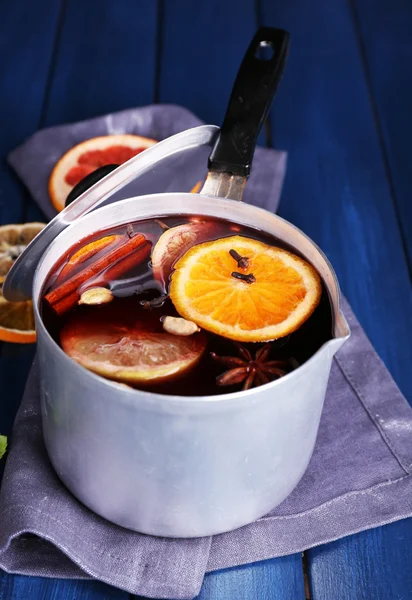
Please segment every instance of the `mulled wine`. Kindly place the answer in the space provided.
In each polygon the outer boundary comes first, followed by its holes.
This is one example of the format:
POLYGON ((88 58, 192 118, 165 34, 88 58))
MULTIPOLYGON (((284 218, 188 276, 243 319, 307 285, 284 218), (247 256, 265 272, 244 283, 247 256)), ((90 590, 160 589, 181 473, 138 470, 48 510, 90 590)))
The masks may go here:
POLYGON ((293 249, 262 231, 221 219, 182 215, 138 221, 96 233, 72 247, 53 269, 44 286, 42 315, 49 333, 72 359, 99 375, 126 385, 163 394, 201 396, 233 392, 265 384, 290 372, 310 358, 332 336, 332 313, 327 291, 317 272, 293 249))

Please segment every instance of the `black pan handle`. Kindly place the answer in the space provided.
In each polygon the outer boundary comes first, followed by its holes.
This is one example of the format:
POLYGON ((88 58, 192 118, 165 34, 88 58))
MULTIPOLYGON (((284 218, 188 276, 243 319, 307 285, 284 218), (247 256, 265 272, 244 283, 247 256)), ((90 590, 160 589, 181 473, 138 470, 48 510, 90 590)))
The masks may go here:
POLYGON ((65 202, 65 208, 70 204, 88 189, 120 165, 115 164, 111 164, 100 167, 80 180, 73 188, 68 195, 65 202))
POLYGON ((258 135, 271 107, 278 85, 281 79, 286 60, 289 43, 289 35, 285 30, 263 27, 258 30, 251 43, 244 57, 235 81, 222 127, 209 159, 209 170, 213 172, 227 173, 247 178, 250 174, 251 166, 258 135), (267 59, 261 57, 265 52, 272 55, 267 59))

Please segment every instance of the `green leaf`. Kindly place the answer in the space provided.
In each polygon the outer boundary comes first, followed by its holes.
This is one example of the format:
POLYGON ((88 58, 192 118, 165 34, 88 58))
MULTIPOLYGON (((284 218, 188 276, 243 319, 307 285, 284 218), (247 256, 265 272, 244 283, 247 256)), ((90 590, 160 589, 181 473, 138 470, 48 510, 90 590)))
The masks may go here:
POLYGON ((2 458, 6 451, 7 445, 7 437, 2 435, 0 435, 0 459, 2 458))

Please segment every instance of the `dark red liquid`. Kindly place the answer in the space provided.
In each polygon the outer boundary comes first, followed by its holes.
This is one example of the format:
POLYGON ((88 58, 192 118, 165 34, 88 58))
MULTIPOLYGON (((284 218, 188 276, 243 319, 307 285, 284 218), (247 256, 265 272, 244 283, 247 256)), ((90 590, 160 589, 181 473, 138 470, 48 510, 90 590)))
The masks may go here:
MULTIPOLYGON (((165 292, 153 276, 150 262, 146 261, 125 274, 121 279, 109 283, 115 297, 110 304, 99 306, 77 306, 61 317, 57 317, 44 303, 43 308, 43 318, 49 332, 58 344, 60 341, 60 332, 65 323, 75 315, 87 315, 87 319, 97 319, 106 322, 122 320, 127 327, 131 319, 147 319, 154 323, 154 329, 162 331, 161 318, 167 315, 178 316, 172 302, 168 299, 161 308, 152 308, 148 311, 142 308, 141 301, 157 298, 165 292)), ((320 303, 308 320, 295 332, 272 343, 270 359, 287 361, 288 370, 292 370, 310 358, 332 335, 332 315, 330 302, 324 284, 320 303)), ((231 340, 206 332, 208 337, 207 349, 198 365, 183 377, 160 385, 151 384, 149 389, 158 393, 184 395, 210 395, 238 391, 243 386, 217 387, 215 378, 225 370, 210 357, 211 352, 224 356, 237 356, 236 347, 231 340)), ((212 226, 207 241, 238 234, 298 253, 275 238, 261 231, 223 220, 210 219, 212 226)), ((45 294, 52 289, 58 275, 71 255, 80 248, 94 240, 113 233, 126 233, 126 225, 113 229, 99 232, 80 242, 57 264, 47 280, 44 290, 45 294)), ((154 246, 163 231, 161 226, 157 220, 152 219, 133 223, 134 231, 143 234, 154 246)), ((173 217, 159 217, 160 221, 170 228, 190 220, 186 215, 173 217)), ((262 344, 241 344, 254 354, 262 344)), ((87 262, 81 266, 87 266, 87 262)))

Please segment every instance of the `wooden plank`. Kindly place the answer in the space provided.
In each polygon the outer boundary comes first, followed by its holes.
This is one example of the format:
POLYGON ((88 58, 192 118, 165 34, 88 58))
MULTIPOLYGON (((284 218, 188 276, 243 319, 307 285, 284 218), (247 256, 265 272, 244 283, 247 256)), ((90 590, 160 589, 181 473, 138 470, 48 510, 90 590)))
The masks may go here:
POLYGON ((198 117, 209 123, 220 125, 223 119, 234 79, 243 55, 256 27, 256 21, 253 0, 244 0, 223 2, 216 0, 196 4, 190 0, 165 1, 162 22, 162 38, 158 87, 159 91, 158 102, 181 104, 196 113, 198 117))
MULTIPOLYGON (((28 200, 28 194, 9 168, 4 159, 9 151, 19 144, 37 129, 40 123, 52 52, 59 15, 60 3, 52 0, 42 0, 35 3, 13 2, 0 2, 2 17, 0 24, 0 54, 8 59, 0 62, 0 157, 0 224, 24 221, 28 200)), ((0 405, 0 428, 2 433, 9 434, 22 393, 34 350, 33 346, 26 346, 3 344, 1 348, 0 371, 0 380, 2 401, 0 405)))
POLYGON ((300 0, 290 3, 275 3, 265 0, 263 16, 267 24, 282 26, 291 31, 291 50, 288 64, 272 115, 274 144, 289 151, 287 176, 280 209, 282 215, 300 227, 314 239, 327 254, 336 270, 343 290, 374 345, 407 397, 412 400, 412 381, 408 374, 412 358, 412 346, 405 341, 412 336, 411 287, 381 150, 374 122, 349 9, 345 0, 314 0, 310 3, 300 0))
MULTIPOLYGON (((28 9, 23 2, 13 3, 13 9, 5 10, 6 18, 1 21, 1 48, 8 57, 7 67, 0 66, 0 79, 3 91, 0 100, 2 136, 0 143, 0 151, 3 156, 39 127, 58 122, 82 119, 111 110, 117 110, 152 101, 154 92, 156 12, 156 3, 149 6, 145 2, 125 3, 99 2, 99 10, 90 10, 90 5, 74 0, 68 2, 63 13, 64 21, 54 53, 52 52, 59 11, 59 3, 44 0, 28 9), (34 50, 27 53, 28 46, 34 50)), ((4 382, 3 391, 8 398, 6 414, 2 416, 2 433, 9 433, 33 356, 33 347, 4 345, 0 365, 0 381, 4 382)), ((8 167, 1 164, 2 185, 0 191, 0 222, 17 222, 42 218, 40 211, 32 201, 25 207, 26 192, 8 167)))
POLYGON ((6 435, 10 434, 15 416, 23 394, 28 373, 34 358, 35 350, 35 345, 8 344, 4 343, 1 350, 0 369, 1 400, 0 403, 0 428, 2 433, 6 435))
POLYGON ((310 582, 313 600, 387 600, 410 600, 412 593, 411 549, 412 545, 412 520, 409 519, 349 537, 311 551, 310 582))
POLYGON ((410 115, 412 103, 412 86, 409 69, 412 58, 412 5, 406 0, 359 0, 351 3, 354 13, 354 21, 362 54, 365 75, 368 83, 377 125, 381 137, 382 147, 391 184, 392 198, 396 208, 408 258, 410 272, 412 272, 412 209, 410 199, 412 180, 410 164, 410 141, 412 137, 412 122, 410 115))
POLYGON ((10 575, 0 570, 0 599, 5 600, 71 600, 75 599, 80 600, 126 600, 130 596, 126 593, 116 588, 95 581, 62 580, 37 577, 31 577, 10 575))
POLYGON ((74 0, 68 0, 61 34, 50 85, 50 92, 43 125, 51 125, 85 119, 103 114, 153 102, 155 74, 155 55, 157 24, 157 2, 147 2, 143 0, 136 0, 132 2, 103 0, 91 3, 74 0))
POLYGON ((196 600, 280 600, 289 599, 298 600, 305 597, 304 592, 302 573, 302 563, 300 554, 277 559, 264 561, 245 566, 213 572, 206 575, 201 592, 196 600))
MULTIPOLYGON (((162 103, 174 103, 184 105, 206 122, 221 125, 234 79, 244 53, 257 27, 256 14, 253 0, 232 0, 224 3, 219 0, 197 3, 190 0, 165 1, 161 29, 160 68, 158 82, 158 101, 162 103)), ((295 600, 304 599, 304 592, 301 555, 293 556, 211 573, 206 576, 199 600, 249 600, 256 599, 295 600)), ((265 143, 263 134, 259 143, 265 143)))
MULTIPOLYGON (((217 0, 199 3, 188 0, 165 0, 161 22, 162 34, 160 52, 160 69, 158 77, 158 101, 162 103, 173 103, 183 105, 207 123, 221 125, 229 99, 234 80, 244 54, 255 32, 257 23, 253 0, 231 0, 224 2, 217 0)), ((258 140, 261 145, 266 144, 263 133, 258 140)))
MULTIPOLYGON (((21 73, 21 88, 12 87, 9 99, 10 107, 4 113, 4 118, 10 120, 10 130, 18 134, 20 139, 12 138, 10 148, 19 143, 37 127, 86 118, 107 112, 147 103, 153 100, 156 29, 156 3, 148 4, 142 1, 113 3, 109 0, 102 0, 92 6, 79 0, 70 0, 66 2, 61 31, 51 63, 46 96, 44 84, 41 88, 43 111, 41 104, 35 120, 19 134, 19 119, 23 122, 27 104, 27 94, 24 85, 27 81, 35 81, 40 88, 40 77, 34 77, 37 63, 41 57, 37 55, 38 39, 30 39, 30 32, 37 31, 33 24, 41 23, 43 42, 53 31, 47 11, 54 15, 54 6, 59 6, 51 1, 44 3, 44 10, 39 8, 39 2, 34 3, 32 7, 21 1, 16 8, 20 14, 15 20, 16 28, 20 27, 23 16, 27 15, 27 32, 23 29, 19 39, 19 32, 8 27, 10 37, 6 45, 13 49, 15 42, 22 65, 16 61, 16 71, 21 73), (25 65, 22 57, 30 57, 31 65, 25 65), (28 53, 27 48, 36 49, 28 53)), ((16 577, 2 574, 0 581, 0 597, 6 599, 29 598, 33 600, 74 598, 91 599, 125 599, 129 597, 127 593, 96 582, 55 580, 40 578, 16 577)), ((16 406, 21 396, 21 390, 30 356, 26 360, 27 366, 15 358, 16 347, 7 346, 7 352, 11 353, 7 361, 0 362, 0 382, 10 379, 10 393, 16 406)), ((25 211, 21 203, 12 214, 8 212, 4 216, 4 222, 21 219, 25 211)), ((35 217, 37 211, 32 202, 26 216, 31 219, 35 217)), ((46 58, 50 61, 52 47, 48 47, 46 58)), ((2 35, 4 20, 0 25, 2 35)))
MULTIPOLYGON (((2 0, 0 6, 2 17, 0 24, 0 53, 6 60, 0 61, 0 84, 2 92, 0 96, 0 154, 2 159, 15 147, 38 128, 42 113, 46 84, 51 62, 51 54, 59 15, 60 3, 52 0, 42 0, 28 5, 21 1, 12 3, 2 0)), ((21 222, 24 215, 25 190, 3 159, 0 164, 0 223, 21 222)))
MULTIPOLYGON (((412 331, 410 308, 411 288, 383 153, 374 120, 349 7, 343 0, 314 0, 310 3, 298 0, 293 3, 274 3, 264 0, 263 7, 264 22, 289 29, 292 35, 289 65, 272 115, 273 135, 276 145, 289 151, 288 174, 281 205, 281 214, 302 228, 323 248, 336 268, 342 287, 370 338, 409 400, 412 401, 412 383, 409 376, 411 349, 408 341, 412 331)), ((307 553, 313 600, 357 600, 365 599, 410 598, 411 585, 408 566, 412 558, 412 526, 409 520, 347 538, 307 553)))

